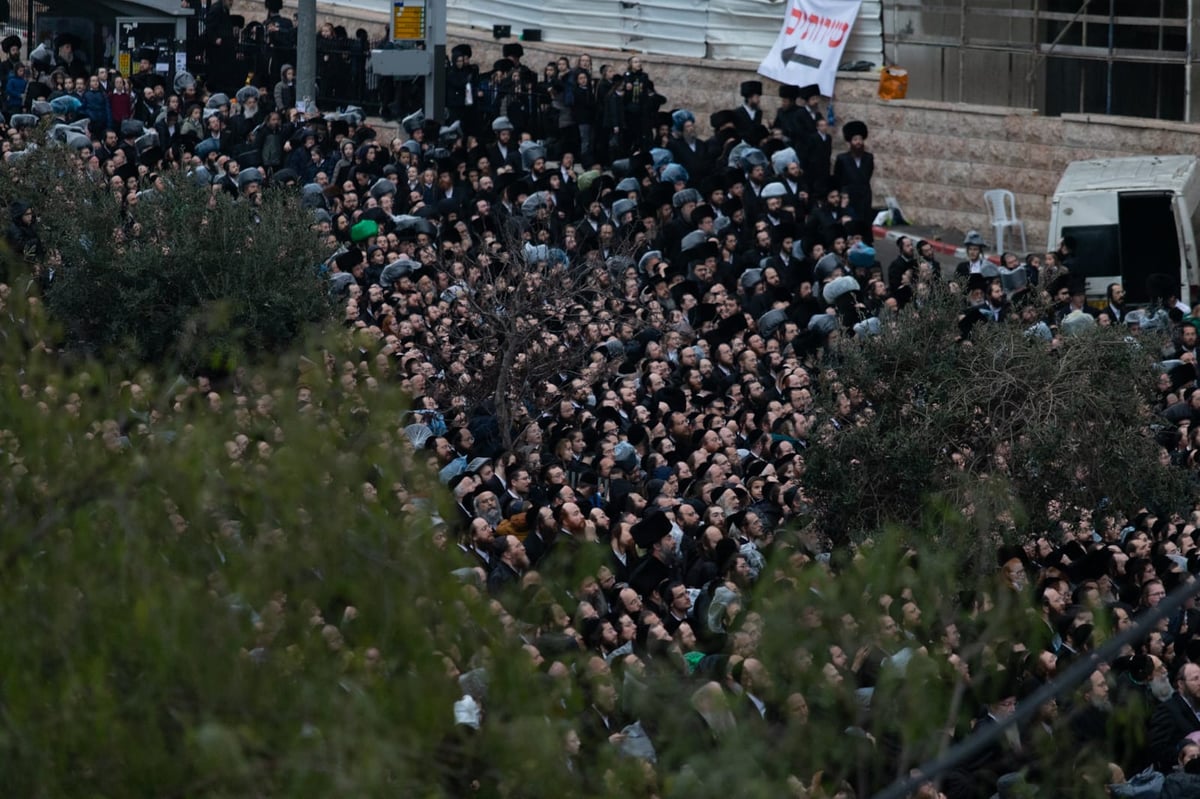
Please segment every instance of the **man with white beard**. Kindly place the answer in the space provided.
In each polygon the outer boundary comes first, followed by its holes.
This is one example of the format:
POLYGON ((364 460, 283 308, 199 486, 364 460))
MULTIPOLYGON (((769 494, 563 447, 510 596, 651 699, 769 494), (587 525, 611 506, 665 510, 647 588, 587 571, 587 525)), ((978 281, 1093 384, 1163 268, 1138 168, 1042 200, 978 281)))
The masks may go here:
POLYGON ((1174 693, 1174 689, 1170 681, 1168 670, 1162 660, 1154 655, 1149 656, 1153 665, 1152 677, 1148 684, 1149 691, 1152 697, 1159 702, 1167 701, 1174 693))
POLYGON ((499 524, 504 519, 497 495, 490 491, 483 491, 476 496, 473 503, 475 517, 484 519, 494 531, 499 524))

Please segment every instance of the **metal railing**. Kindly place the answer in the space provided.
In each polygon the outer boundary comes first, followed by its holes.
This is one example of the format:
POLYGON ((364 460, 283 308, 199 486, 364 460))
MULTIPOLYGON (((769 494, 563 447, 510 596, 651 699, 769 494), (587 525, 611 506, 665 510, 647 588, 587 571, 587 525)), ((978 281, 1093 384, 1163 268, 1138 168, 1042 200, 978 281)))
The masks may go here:
POLYGON ((1200 594, 1200 580, 1190 580, 1179 585, 1153 609, 1136 617, 1130 628, 1114 636, 1088 656, 1075 661, 1062 673, 1020 702, 1012 714, 971 734, 939 756, 919 766, 911 776, 896 781, 874 795, 873 799, 903 799, 922 784, 933 781, 968 762, 1001 739, 1009 729, 1030 722, 1042 705, 1051 700, 1065 696, 1087 680, 1100 663, 1110 663, 1117 658, 1124 647, 1145 638, 1164 619, 1170 618, 1183 609, 1188 600, 1200 594))

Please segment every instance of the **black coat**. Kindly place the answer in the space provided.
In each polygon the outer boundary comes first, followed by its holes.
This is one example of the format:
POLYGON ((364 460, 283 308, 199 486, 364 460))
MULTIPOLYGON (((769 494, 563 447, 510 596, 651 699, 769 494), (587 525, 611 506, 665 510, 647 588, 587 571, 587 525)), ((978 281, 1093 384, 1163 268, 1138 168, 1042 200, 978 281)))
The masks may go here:
POLYGON ((870 183, 874 170, 873 153, 863 151, 857 163, 850 152, 840 153, 836 159, 834 169, 834 183, 840 190, 849 193, 851 207, 860 221, 871 222, 872 192, 870 183))
POLYGON ((1151 719, 1148 736, 1152 755, 1158 769, 1168 774, 1177 761, 1178 744, 1190 733, 1200 729, 1200 718, 1185 702, 1179 694, 1175 694, 1157 707, 1151 719))
POLYGON ((675 570, 668 566, 660 560, 652 556, 647 556, 634 569, 629 581, 630 586, 644 598, 648 598, 653 591, 659 586, 662 581, 675 577, 675 570))
POLYGON ((810 124, 812 119, 805 109, 797 106, 785 109, 780 108, 771 127, 780 129, 788 140, 799 150, 800 145, 807 137, 815 132, 815 124, 810 124))
POLYGON ((734 111, 735 123, 735 128, 742 140, 757 146, 757 142, 751 141, 753 137, 753 130, 759 125, 763 124, 763 111, 759 108, 754 110, 753 115, 747 111, 744 106, 740 105, 734 111))
POLYGON ((696 185, 711 173, 713 166, 713 162, 705 142, 697 139, 694 150, 681 138, 671 140, 668 148, 672 154, 674 162, 682 166, 687 171, 692 184, 696 185))
POLYGON ((487 588, 490 595, 496 597, 501 595, 511 588, 519 586, 521 576, 507 563, 497 560, 487 579, 487 588))
POLYGON ((639 559, 635 551, 626 555, 625 563, 623 564, 612 551, 610 546, 608 556, 605 562, 612 572, 617 583, 629 583, 630 578, 639 563, 639 559))
POLYGON ((815 196, 822 197, 827 193, 831 185, 832 136, 827 135, 822 139, 819 134, 814 133, 805 141, 804 150, 802 157, 805 174, 809 181, 815 196))
POLYGON ((479 89, 480 83, 477 66, 472 65, 465 68, 452 67, 446 70, 445 76, 446 84, 446 104, 448 108, 462 108, 466 106, 466 89, 470 83, 473 93, 479 89))
POLYGON ((523 171, 523 165, 518 147, 514 144, 510 144, 507 152, 507 156, 503 156, 498 145, 494 143, 487 147, 487 154, 493 171, 499 170, 502 167, 507 166, 512 167, 514 171, 519 172, 523 171))

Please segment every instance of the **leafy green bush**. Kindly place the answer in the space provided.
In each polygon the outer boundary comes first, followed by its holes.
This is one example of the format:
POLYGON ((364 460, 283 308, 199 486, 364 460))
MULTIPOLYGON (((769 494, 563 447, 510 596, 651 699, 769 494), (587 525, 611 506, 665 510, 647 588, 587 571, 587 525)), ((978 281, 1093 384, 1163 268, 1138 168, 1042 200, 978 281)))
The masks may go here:
POLYGON ((215 196, 185 175, 168 175, 134 204, 124 209, 101 175, 81 170, 75 158, 60 147, 44 147, 0 167, 0 201, 7 209, 15 200, 32 204, 39 218, 39 233, 48 254, 46 268, 54 271, 46 297, 71 346, 137 364, 171 360, 186 372, 234 368, 237 354, 279 353, 298 342, 308 326, 328 318, 327 286, 315 269, 321 258, 306 214, 292 197, 268 191, 262 205, 254 208, 221 192, 215 196))
POLYGON ((1154 420, 1151 402, 1160 339, 1152 334, 1133 341, 1123 329, 1098 328, 1086 335, 1048 342, 1028 334, 1020 322, 975 325, 968 344, 959 343, 958 298, 936 292, 918 309, 906 309, 878 335, 840 347, 832 367, 832 395, 819 399, 838 429, 817 431, 822 443, 810 450, 806 480, 815 503, 830 516, 832 529, 848 539, 870 536, 887 524, 923 530, 932 499, 965 516, 973 533, 946 529, 947 541, 969 563, 992 569, 995 546, 1021 532, 1049 529, 1053 508, 1135 507, 1153 498, 1171 510, 1185 505, 1191 484, 1180 471, 1159 466, 1159 447, 1147 430, 1154 420), (854 406, 853 421, 838 417, 838 398, 854 406))

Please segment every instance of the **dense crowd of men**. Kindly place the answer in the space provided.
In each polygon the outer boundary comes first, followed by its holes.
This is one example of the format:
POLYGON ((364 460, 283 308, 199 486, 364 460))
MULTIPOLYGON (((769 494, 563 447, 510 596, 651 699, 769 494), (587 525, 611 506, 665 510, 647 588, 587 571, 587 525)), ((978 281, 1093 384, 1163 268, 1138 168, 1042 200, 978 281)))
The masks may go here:
MULTIPOLYGON (((836 385, 829 355, 937 291, 961 294, 960 340, 969 340, 976 325, 1014 324, 1048 344, 1097 324, 1171 333, 1160 387, 1163 414, 1179 431, 1162 456, 1191 464, 1200 391, 1194 391, 1199 315, 1178 303, 1179 286, 1161 286, 1151 309, 1128 309, 1115 283, 1102 310, 1089 305, 1069 240, 1053 253, 986 255, 983 238, 970 234, 963 263, 941 265, 929 242, 900 239, 897 259, 880 265, 872 245, 874 160, 863 121, 846 121, 838 149, 817 87, 780 86, 779 111, 767 121, 758 80, 742 82, 735 107, 712 114, 703 139, 693 112, 666 106, 640 58, 594 71, 590 57, 560 58, 535 75, 516 43, 486 73, 473 66, 470 46, 452 48, 445 119, 406 109, 402 137, 382 143, 358 111, 320 115, 297 98, 290 64, 227 96, 185 76, 167 86, 147 58, 130 77, 77 64, 69 40, 20 61, 20 42, 5 41, 6 159, 21 157, 42 125, 130 209, 144 191, 181 175, 212 189, 214 200, 258 204, 264 189, 295 193, 330 255, 322 267, 347 326, 364 332, 363 360, 388 362, 415 407, 406 433, 454 498, 454 513, 438 517, 431 546, 453 560, 454 574, 494 600, 492 607, 553 697, 563 731, 563 751, 551 759, 565 784, 600 792, 610 760, 620 754, 675 768, 679 749, 707 758, 733 740, 778 742, 750 765, 795 795, 851 797, 916 764, 915 753, 898 747, 896 677, 962 687, 946 735, 959 739, 1006 719, 1018 702, 1194 578, 1199 516, 1111 508, 1057 508, 1058 526, 1021 547, 1000 549, 994 582, 982 590, 946 586, 933 607, 904 590, 870 595, 876 611, 846 616, 821 602, 821 587, 848 567, 809 524, 803 476, 807 449, 870 415, 870 396, 836 385), (540 332, 527 357, 569 360, 517 400, 508 432, 470 383, 496 365, 495 332, 480 320, 509 308, 540 332), (806 761, 807 734, 817 723, 842 732, 842 758, 806 761), (773 615, 780 593, 804 600, 788 629, 773 615), (840 407, 833 423, 817 417, 815 396, 834 393, 840 407), (528 291, 527 274, 563 287, 561 293, 528 291)), ((1190 603, 1109 662, 1097 661, 1090 680, 960 768, 913 794, 966 799, 1011 790, 1018 779, 1070 796, 1051 767, 1074 762, 1079 786, 1156 786, 1163 797, 1200 796, 1200 617, 1190 603), (1106 771, 1086 774, 1082 755, 1099 755, 1106 771)), ((486 794, 498 779, 469 741, 488 724, 482 710, 505 704, 478 679, 485 666, 447 658, 465 689, 453 712, 462 737, 444 750, 445 779, 459 795, 486 794)), ((34 260, 43 257, 34 207, 13 207, 8 242, 34 260)))

